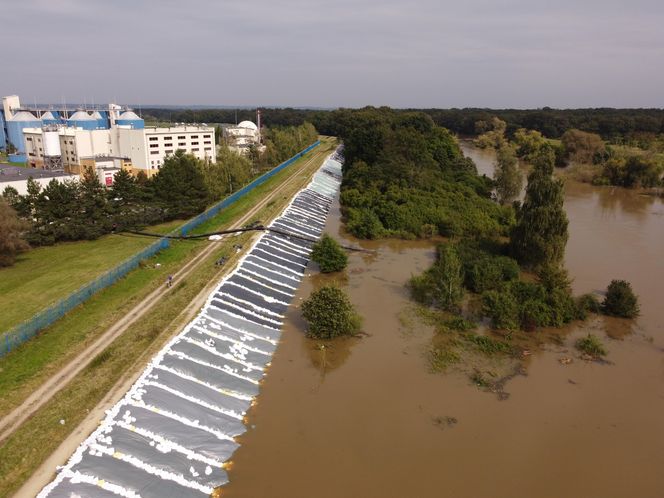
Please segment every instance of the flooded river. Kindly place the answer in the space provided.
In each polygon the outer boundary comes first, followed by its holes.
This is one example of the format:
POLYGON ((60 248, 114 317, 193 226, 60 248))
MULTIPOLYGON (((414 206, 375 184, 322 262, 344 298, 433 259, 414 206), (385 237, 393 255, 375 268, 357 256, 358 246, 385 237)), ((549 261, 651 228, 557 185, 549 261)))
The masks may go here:
MULTIPOLYGON (((576 294, 605 289, 612 277, 629 280, 640 297, 642 315, 634 322, 598 317, 568 330, 561 345, 549 346, 527 358, 526 375, 516 377, 505 386, 510 398, 504 401, 473 386, 464 374, 430 374, 424 357, 434 332, 425 326, 404 327, 400 317, 410 303, 403 285, 410 276, 428 267, 434 258, 431 243, 395 241, 361 243, 378 251, 375 256, 353 253, 341 283, 363 316, 367 337, 323 343, 305 339, 299 310, 291 306, 282 338, 256 404, 249 412, 250 429, 242 438, 222 494, 228 498, 296 497, 369 497, 660 497, 664 495, 664 322, 664 202, 620 189, 594 187, 569 181, 566 186, 566 208, 571 224, 566 260, 576 294), (590 331, 602 338, 609 352, 606 364, 582 361, 573 348, 574 340, 590 331), (557 360, 571 356, 573 363, 564 366, 557 360)), ((328 277, 313 274, 304 280, 294 300, 297 304, 328 277)), ((466 148, 481 172, 492 173, 492 155, 466 148)), ((337 209, 331 214, 327 229, 349 244, 357 242, 342 232, 337 209)))

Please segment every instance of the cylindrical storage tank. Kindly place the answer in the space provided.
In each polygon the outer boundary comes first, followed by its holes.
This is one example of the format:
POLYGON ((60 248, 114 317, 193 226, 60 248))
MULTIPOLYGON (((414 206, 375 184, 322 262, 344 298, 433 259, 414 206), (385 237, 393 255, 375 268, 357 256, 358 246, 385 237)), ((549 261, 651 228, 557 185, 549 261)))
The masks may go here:
POLYGON ((116 121, 116 124, 119 125, 129 126, 134 129, 144 129, 144 120, 137 115, 132 111, 124 111, 119 117, 116 121))
POLYGON ((94 130, 98 128, 98 120, 83 110, 79 110, 72 115, 67 121, 68 125, 74 127, 78 127, 87 130, 94 130))
POLYGON ((56 131, 43 131, 43 139, 44 157, 57 157, 61 156, 61 150, 59 133, 56 131))
POLYGON ((20 111, 7 121, 7 141, 13 145, 19 154, 25 154, 25 150, 23 132, 23 128, 41 128, 42 122, 31 113, 26 111, 20 111))

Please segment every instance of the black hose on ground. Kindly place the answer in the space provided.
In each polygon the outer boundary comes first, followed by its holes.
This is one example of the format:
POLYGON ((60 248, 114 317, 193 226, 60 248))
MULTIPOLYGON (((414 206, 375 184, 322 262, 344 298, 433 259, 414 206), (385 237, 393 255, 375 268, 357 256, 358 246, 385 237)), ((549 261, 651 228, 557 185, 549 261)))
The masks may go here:
MULTIPOLYGON (((127 230, 126 233, 141 236, 157 238, 165 238, 173 240, 194 240, 206 238, 216 235, 224 235, 254 231, 265 231, 274 233, 291 238, 295 238, 316 244, 317 239, 289 232, 276 228, 260 225, 253 227, 248 227, 224 230, 194 235, 166 235, 140 231, 127 230)), ((375 251, 349 246, 340 246, 346 250, 356 252, 374 253, 375 251)))

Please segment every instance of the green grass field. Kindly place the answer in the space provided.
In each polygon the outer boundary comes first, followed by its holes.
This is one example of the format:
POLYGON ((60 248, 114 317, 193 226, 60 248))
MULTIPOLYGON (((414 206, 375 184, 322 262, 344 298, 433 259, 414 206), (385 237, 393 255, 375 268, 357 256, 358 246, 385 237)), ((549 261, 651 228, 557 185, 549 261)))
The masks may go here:
MULTIPOLYGON (((0 332, 4 332, 91 281, 154 242, 154 239, 117 235, 108 235, 96 240, 62 243, 52 246, 35 248, 21 255, 14 266, 0 269, 0 332)), ((165 234, 183 222, 176 221, 153 227, 149 230, 165 234)))

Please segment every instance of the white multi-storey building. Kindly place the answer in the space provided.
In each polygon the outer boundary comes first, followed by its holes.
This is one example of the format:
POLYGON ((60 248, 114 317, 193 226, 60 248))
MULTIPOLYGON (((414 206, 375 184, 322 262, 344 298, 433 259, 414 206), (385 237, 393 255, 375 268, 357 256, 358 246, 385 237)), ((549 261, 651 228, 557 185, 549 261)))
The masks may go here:
POLYGON ((87 130, 79 127, 61 126, 49 128, 24 128, 23 132, 28 165, 39 168, 48 167, 54 163, 54 157, 59 157, 61 166, 66 171, 80 174, 85 166, 108 161, 109 157, 122 160, 123 167, 129 169, 135 174, 143 170, 150 177, 159 170, 167 156, 179 150, 189 153, 200 159, 212 162, 216 162, 216 147, 213 127, 191 125, 163 128, 155 127, 135 128, 130 125, 125 125, 119 120, 108 129, 87 130))
MULTIPOLYGON (((146 169, 159 169, 166 157, 173 154, 178 150, 182 150, 193 155, 199 159, 212 162, 216 161, 216 152, 214 128, 199 126, 188 125, 167 128, 147 127, 142 130, 131 130, 135 131, 143 131, 146 147, 146 169)), ((134 162, 135 168, 138 163, 134 162)))

